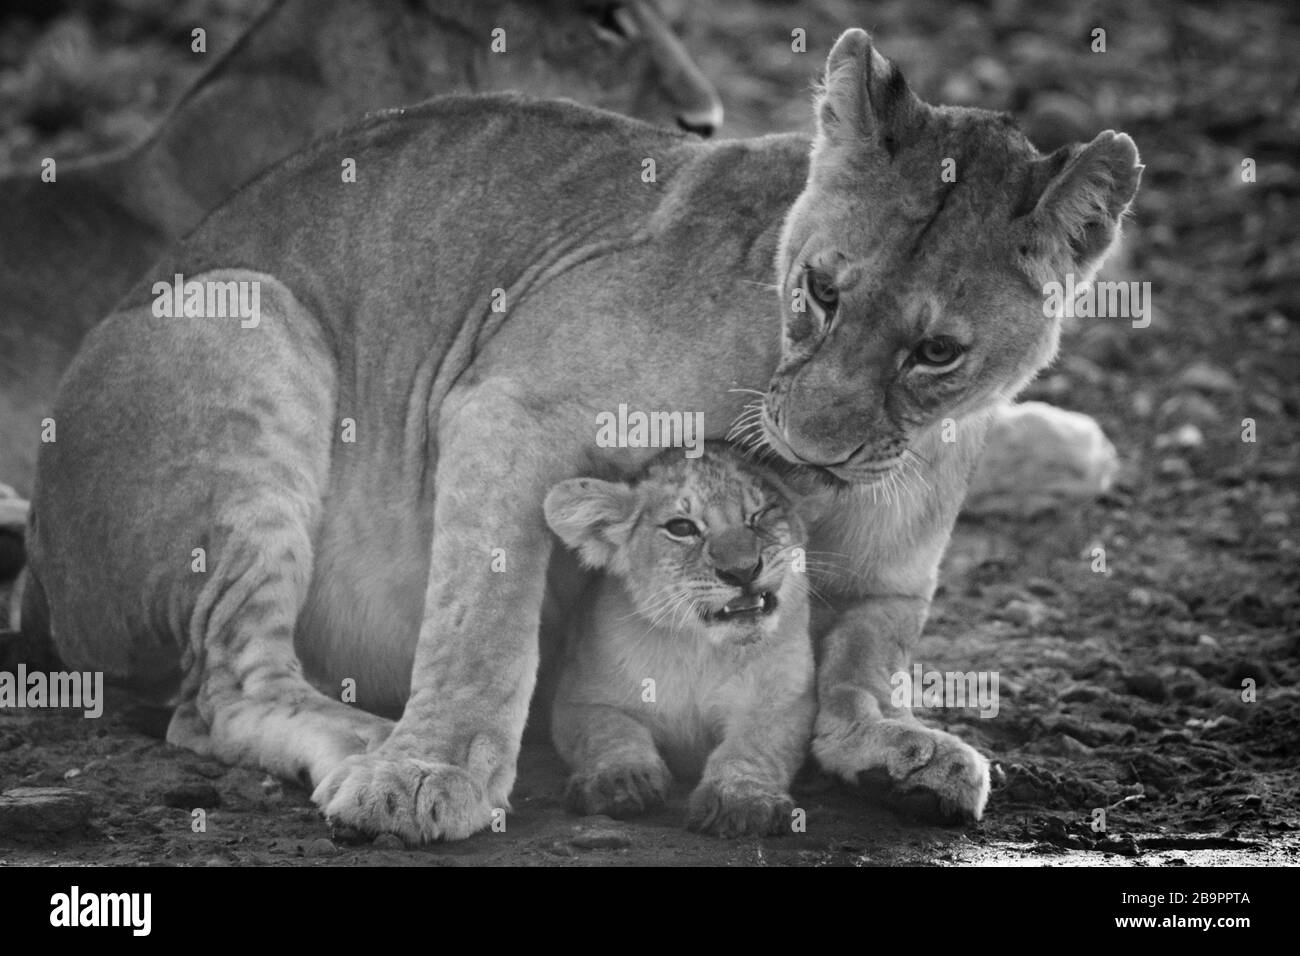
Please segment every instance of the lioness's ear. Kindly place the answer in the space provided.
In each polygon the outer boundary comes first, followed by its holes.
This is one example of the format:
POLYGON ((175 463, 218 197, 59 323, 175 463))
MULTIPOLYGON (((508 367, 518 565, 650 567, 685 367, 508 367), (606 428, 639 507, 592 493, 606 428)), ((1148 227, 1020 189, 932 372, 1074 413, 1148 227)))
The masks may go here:
POLYGON ((1089 144, 1066 146, 1039 161, 1039 175, 1051 176, 1026 222, 1026 234, 1019 251, 1024 270, 1039 284, 1058 280, 1068 271, 1090 279, 1119 235, 1121 219, 1136 195, 1142 170, 1136 146, 1128 135, 1105 130, 1089 144))
POLYGON ((636 495, 627 485, 588 478, 578 478, 561 482, 552 488, 544 501, 544 512, 548 525, 568 546, 578 551, 584 563, 594 568, 601 568, 610 564, 619 549, 628 541, 635 509, 636 495))
POLYGON ((911 124, 919 104, 897 67, 874 49, 870 36, 866 31, 854 28, 840 35, 828 57, 823 87, 817 103, 818 143, 860 144, 863 140, 879 144, 892 157, 897 150, 900 138, 911 124))

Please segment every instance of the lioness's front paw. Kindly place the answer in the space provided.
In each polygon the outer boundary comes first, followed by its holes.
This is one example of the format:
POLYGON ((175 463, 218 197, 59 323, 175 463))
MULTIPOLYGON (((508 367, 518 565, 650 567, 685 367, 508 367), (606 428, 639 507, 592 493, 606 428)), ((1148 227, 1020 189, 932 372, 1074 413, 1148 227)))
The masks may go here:
POLYGON ((980 820, 989 794, 989 765, 987 759, 954 735, 910 721, 885 719, 844 728, 825 728, 819 724, 812 749, 822 767, 906 812, 919 816, 949 822, 980 820))
POLYGON ((788 793, 767 785, 745 781, 725 783, 704 779, 693 793, 690 800, 687 827, 693 831, 710 833, 723 838, 731 838, 747 835, 780 835, 789 831, 794 803, 788 793))
POLYGON ((346 826, 368 834, 393 833, 412 844, 465 838, 490 824, 492 812, 482 786, 460 767, 375 752, 348 757, 321 781, 311 797, 332 824, 346 826))
POLYGON ((566 805, 573 812, 585 815, 603 814, 616 818, 624 818, 640 814, 664 802, 671 782, 671 775, 663 761, 656 763, 610 766, 591 771, 580 771, 571 776, 566 787, 566 805))

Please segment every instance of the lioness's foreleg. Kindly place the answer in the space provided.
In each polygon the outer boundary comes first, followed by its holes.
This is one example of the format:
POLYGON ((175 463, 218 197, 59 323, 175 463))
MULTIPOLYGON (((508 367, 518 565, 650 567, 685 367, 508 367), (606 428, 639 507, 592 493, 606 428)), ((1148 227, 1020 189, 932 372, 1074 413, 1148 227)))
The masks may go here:
POLYGON ((910 673, 910 651, 925 622, 929 601, 918 597, 872 597, 845 611, 824 639, 818 670, 818 711, 812 749, 822 767, 850 783, 886 783, 890 795, 914 810, 946 819, 980 819, 990 790, 988 760, 954 735, 924 726, 908 708, 893 705, 891 677, 898 672, 910 673))
POLYGON ((515 777, 516 761, 538 664, 538 632, 551 539, 540 507, 549 486, 579 471, 581 449, 566 457, 562 432, 513 395, 510 386, 487 383, 453 394, 444 402, 438 426, 438 459, 429 581, 413 667, 410 696, 393 734, 379 750, 350 758, 317 788, 314 799, 330 818, 368 832, 391 831, 412 842, 463 838, 491 823, 494 811, 505 812, 515 777))

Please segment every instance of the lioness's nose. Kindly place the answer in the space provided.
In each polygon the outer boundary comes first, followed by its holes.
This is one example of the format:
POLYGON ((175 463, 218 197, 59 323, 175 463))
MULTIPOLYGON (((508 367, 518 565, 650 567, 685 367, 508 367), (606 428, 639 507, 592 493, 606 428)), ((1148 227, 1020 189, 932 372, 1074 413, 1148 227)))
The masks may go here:
POLYGON ((723 533, 709 543, 707 553, 715 567, 715 575, 726 584, 742 587, 753 582, 762 571, 761 545, 757 537, 749 528, 735 528, 723 533))
POLYGON ((722 124, 723 116, 723 109, 720 103, 715 103, 703 109, 679 113, 677 117, 677 123, 684 130, 707 138, 713 135, 722 124))
POLYGON ((695 62, 654 4, 638 0, 627 4, 625 8, 637 24, 655 68, 659 90, 676 109, 676 120, 684 130, 708 137, 719 129, 723 120, 723 106, 717 91, 695 62))

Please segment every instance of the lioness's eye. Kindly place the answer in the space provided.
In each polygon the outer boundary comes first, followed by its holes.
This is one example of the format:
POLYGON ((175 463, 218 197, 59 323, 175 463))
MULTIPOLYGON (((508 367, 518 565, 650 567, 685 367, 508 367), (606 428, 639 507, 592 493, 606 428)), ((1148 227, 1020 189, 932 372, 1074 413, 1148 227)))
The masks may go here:
POLYGON ((807 294, 818 306, 824 313, 828 322, 836 310, 838 303, 838 290, 835 286, 832 278, 819 270, 809 267, 804 271, 804 283, 807 294))
POLYGON ((700 534, 698 527, 691 520, 678 518, 668 521, 663 527, 671 536, 683 538, 697 536, 700 534))
POLYGON ((961 357, 963 350, 959 343, 949 337, 938 337, 923 340, 912 353, 917 364, 934 368, 939 368, 953 364, 961 357))

